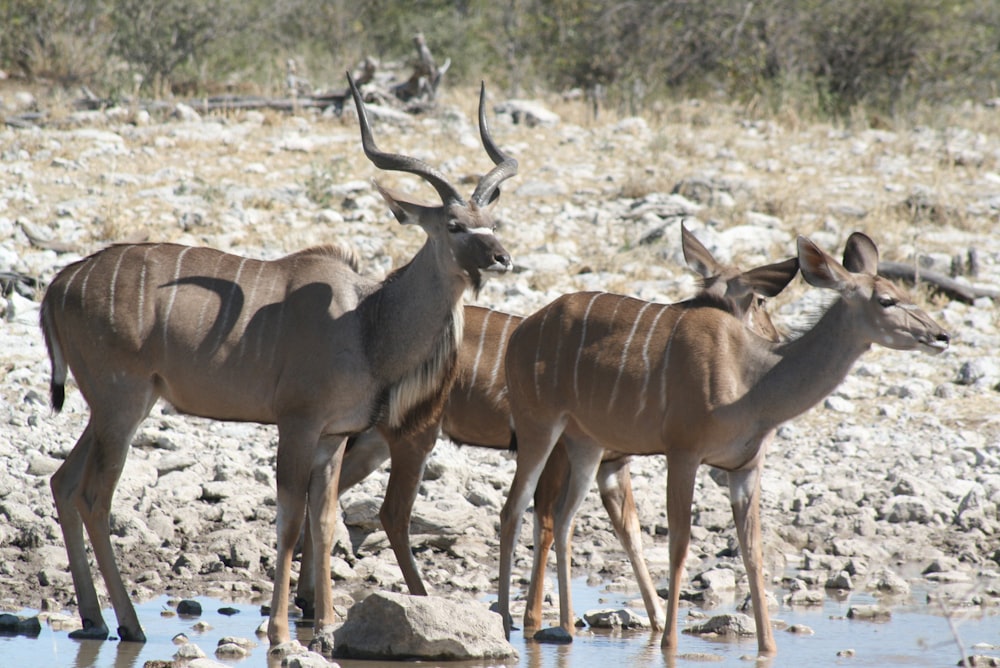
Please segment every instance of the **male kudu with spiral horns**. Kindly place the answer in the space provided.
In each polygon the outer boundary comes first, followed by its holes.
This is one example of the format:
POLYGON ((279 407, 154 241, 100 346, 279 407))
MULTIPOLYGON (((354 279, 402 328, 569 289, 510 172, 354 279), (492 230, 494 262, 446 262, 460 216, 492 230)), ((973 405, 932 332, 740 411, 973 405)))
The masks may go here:
POLYGON ((159 397, 186 413, 216 419, 268 423, 277 425, 277 555, 268 636, 272 645, 290 640, 288 609, 292 554, 308 509, 316 581, 315 630, 321 651, 331 639, 333 616, 330 563, 341 461, 347 436, 374 427, 394 436, 420 429, 437 418, 453 378, 463 330, 463 293, 480 288, 483 272, 505 272, 512 267, 510 256, 495 236, 489 204, 497 198, 500 183, 516 174, 517 164, 493 143, 480 102, 481 138, 495 167, 480 179, 468 202, 437 169, 418 159, 377 149, 360 92, 349 73, 348 81, 357 108, 364 152, 377 169, 414 173, 434 187, 441 199, 439 207, 415 203, 375 184, 399 223, 420 225, 428 239, 411 260, 380 282, 360 275, 353 253, 334 246, 313 247, 273 261, 260 261, 210 249, 163 243, 113 245, 65 268, 53 280, 42 303, 41 322, 52 365, 52 401, 60 409, 69 369, 90 409, 89 422, 69 456, 52 477, 51 485, 66 545, 83 628, 70 635, 79 638, 108 637, 85 548, 83 530, 88 534, 118 620, 118 636, 127 642, 146 639, 117 565, 108 527, 112 497, 135 431, 159 397))

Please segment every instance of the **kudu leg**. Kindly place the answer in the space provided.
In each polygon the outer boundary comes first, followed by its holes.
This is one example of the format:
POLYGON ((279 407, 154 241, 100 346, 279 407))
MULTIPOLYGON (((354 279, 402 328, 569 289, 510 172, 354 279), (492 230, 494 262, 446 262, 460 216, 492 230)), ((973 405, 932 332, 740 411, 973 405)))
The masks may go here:
MULTIPOLYGON (((377 431, 371 430, 349 440, 343 458, 338 488, 340 496, 348 489, 359 483, 381 467, 390 457, 389 447, 385 440, 377 431)), ((295 603, 302 611, 304 617, 311 619, 315 616, 315 585, 312 564, 312 541, 308 513, 302 538, 299 576, 296 592, 295 603)))
POLYGON ((330 435, 320 437, 309 478, 307 512, 312 554, 312 570, 315 586, 314 636, 309 648, 328 656, 333 651, 332 632, 334 619, 330 565, 332 547, 338 516, 338 485, 346 437, 330 435))
POLYGON ((663 607, 650 574, 643 554, 641 529, 632 489, 628 456, 602 462, 598 470, 597 479, 602 501, 612 523, 615 532, 629 559, 652 627, 654 631, 662 631, 665 627, 663 607))
POLYGON ((568 474, 569 463, 564 445, 557 443, 549 457, 536 485, 534 494, 533 565, 526 598, 527 602, 523 619, 523 624, 526 631, 541 628, 544 593, 544 586, 548 556, 554 540, 554 519, 557 503, 564 488, 565 479, 568 474))
POLYGON ((603 447, 588 439, 575 439, 569 473, 555 517, 554 532, 554 542, 557 560, 560 602, 560 626, 568 633, 574 633, 574 620, 571 589, 571 543, 575 516, 592 485, 603 454, 603 447))
POLYGON ((749 582, 751 598, 757 633, 759 653, 763 655, 776 653, 777 649, 770 622, 763 573, 762 545, 759 502, 760 498, 760 483, 761 465, 750 469, 739 471, 730 471, 728 476, 733 513, 738 538, 749 582))
POLYGON ((512 623, 510 612, 510 590, 514 551, 525 512, 530 502, 542 471, 558 437, 564 427, 564 423, 539 427, 515 425, 518 438, 517 466, 505 504, 501 511, 500 557, 499 572, 498 608, 502 618, 506 637, 510 638, 512 623))
POLYGON ((390 458, 390 451, 389 446, 384 437, 376 430, 370 430, 350 439, 344 454, 339 483, 339 491, 342 495, 346 490, 361 482, 378 469, 390 458))
POLYGON ((438 427, 436 423, 407 439, 393 439, 389 441, 391 456, 391 470, 380 514, 380 519, 411 595, 427 596, 427 592, 411 549, 409 534, 412 512, 419 485, 422 479, 427 459, 437 440, 438 427))
POLYGON ((118 621, 117 634, 122 641, 145 642, 146 638, 118 567, 110 535, 110 514, 113 495, 124 466, 131 440, 137 426, 147 415, 155 399, 147 386, 115 386, 114 393, 108 401, 91 401, 91 418, 82 436, 64 463, 54 475, 50 483, 64 537, 84 628, 70 634, 74 638, 107 638, 108 632, 100 611, 100 606, 85 551, 81 526, 87 530, 98 568, 102 576, 118 621), (104 405, 111 407, 110 411, 101 410, 104 405))
POLYGON ((676 457, 672 459, 668 457, 667 484, 667 511, 669 538, 670 575, 665 628, 661 641, 661 648, 671 652, 676 651, 678 644, 678 615, 680 591, 685 562, 690 541, 691 527, 691 510, 698 463, 685 461, 676 457))
POLYGON ((69 637, 76 639, 106 639, 109 634, 109 630, 103 618, 86 551, 82 518, 77 507, 77 499, 86 460, 93 445, 93 425, 89 424, 64 462, 51 478, 50 484, 68 556, 69 565, 75 589, 79 614, 82 622, 82 628, 70 632, 69 637))
MULTIPOLYGON (((273 590, 268 630, 268 642, 273 646, 290 640, 288 615, 291 565, 294 548, 299 537, 306 511, 307 498, 314 459, 318 447, 319 435, 315 428, 278 424, 279 437, 276 471, 276 519, 277 547, 273 590)), ((312 564, 316 591, 320 586, 321 575, 312 564)), ((315 562, 315 551, 311 559, 315 562)), ((329 581, 329 571, 325 576, 329 581)), ((310 540, 315 542, 311 533, 310 540)))
POLYGON ((310 516, 307 508, 302 536, 299 574, 294 602, 301 611, 303 619, 315 619, 315 578, 313 564, 312 533, 310 527, 310 516))

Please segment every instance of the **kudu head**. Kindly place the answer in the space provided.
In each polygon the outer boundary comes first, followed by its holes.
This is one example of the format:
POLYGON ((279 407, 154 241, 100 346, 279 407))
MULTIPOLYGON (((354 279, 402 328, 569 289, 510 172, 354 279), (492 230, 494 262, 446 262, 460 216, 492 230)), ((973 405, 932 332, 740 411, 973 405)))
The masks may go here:
POLYGON ((813 286, 836 290, 852 313, 862 340, 898 350, 920 350, 934 355, 947 349, 951 337, 930 316, 914 304, 903 291, 891 282, 877 274, 879 254, 876 245, 869 237, 856 231, 849 238, 845 247, 843 265, 806 238, 800 236, 797 243, 801 270, 806 281, 813 286))
POLYGON ((403 224, 418 224, 423 228, 445 261, 453 262, 466 279, 469 287, 478 292, 482 284, 482 272, 506 272, 512 268, 511 257, 494 235, 495 223, 489 207, 498 197, 500 183, 517 174, 517 161, 503 153, 493 142, 486 121, 485 84, 481 86, 479 109, 480 133, 485 150, 495 164, 494 168, 480 179, 469 201, 465 201, 459 193, 438 170, 417 158, 383 152, 375 144, 363 100, 352 76, 348 71, 347 77, 358 112, 363 147, 366 155, 377 168, 385 170, 408 172, 424 179, 436 190, 443 203, 438 207, 410 201, 398 193, 375 183, 376 187, 399 222, 403 224))
POLYGON ((764 307, 765 299, 773 297, 780 293, 794 277, 798 270, 798 259, 794 258, 745 271, 733 265, 719 262, 711 253, 682 223, 682 249, 687 265, 701 276, 702 294, 724 300, 734 315, 743 320, 752 331, 772 341, 778 341, 780 336, 764 307))

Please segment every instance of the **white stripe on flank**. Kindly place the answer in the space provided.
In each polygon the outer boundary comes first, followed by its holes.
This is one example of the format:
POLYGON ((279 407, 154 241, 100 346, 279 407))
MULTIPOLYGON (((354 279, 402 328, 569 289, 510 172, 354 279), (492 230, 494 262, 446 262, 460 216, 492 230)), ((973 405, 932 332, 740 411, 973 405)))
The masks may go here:
POLYGON ((484 318, 481 332, 478 343, 477 351, 472 370, 467 396, 471 398, 473 393, 473 389, 476 383, 479 365, 483 351, 488 327, 487 327, 490 317, 495 313, 491 310, 488 310, 484 318))
POLYGON ((80 305, 82 311, 86 311, 87 307, 86 302, 86 294, 89 277, 99 262, 95 261, 94 262, 90 262, 87 270, 83 277, 80 292, 80 305))
POLYGON ((182 261, 184 256, 192 247, 184 247, 178 254, 175 266, 174 276, 170 283, 171 288, 164 316, 163 329, 163 349, 164 361, 168 356, 168 338, 170 317, 178 289, 178 281, 180 277, 182 261))
POLYGON ((667 408, 667 398, 666 394, 667 376, 667 371, 669 364, 669 358, 673 340, 676 330, 682 319, 686 315, 687 311, 682 311, 675 322, 672 328, 669 336, 664 354, 663 372, 661 378, 661 393, 660 402, 661 412, 665 412, 667 408))
POLYGON ((613 386, 609 402, 608 410, 611 411, 616 401, 618 390, 625 366, 629 356, 629 350, 643 314, 652 304, 650 302, 646 302, 639 311, 633 322, 630 332, 624 343, 618 368, 618 372, 613 386))
POLYGON ((116 286, 122 262, 129 248, 128 246, 123 246, 114 267, 110 283, 109 292, 109 323, 114 334, 117 330, 115 319, 116 286))
MULTIPOLYGON (((204 296, 197 321, 196 330, 199 335, 203 330, 204 322, 208 307, 216 293, 210 289, 204 290, 204 296)), ((221 265, 226 256, 225 254, 219 252, 212 274, 210 278, 214 279, 218 279, 221 265)), ((219 304, 219 310, 221 313, 222 301, 222 296, 218 294, 219 304)))
POLYGON ((63 290, 61 306, 61 310, 65 311, 67 304, 67 297, 70 291, 70 289, 77 275, 87 263, 85 262, 81 262, 69 277, 63 290))
POLYGON ((144 335, 144 315, 147 266, 147 259, 150 252, 155 248, 159 248, 158 244, 154 246, 147 246, 141 263, 140 279, 138 295, 138 335, 141 342, 144 335))
MULTIPOLYGON (((240 280, 241 274, 247 260, 244 256, 240 261, 228 295, 223 304, 219 318, 221 324, 225 325, 228 321, 235 299, 235 295, 241 290, 240 280)), ((218 341, 214 348, 215 351, 219 351, 225 342, 227 335, 232 334, 238 336, 234 323, 234 327, 228 330, 224 326, 220 328, 218 341)))
MULTIPOLYGON (((558 330, 555 337, 556 345, 555 354, 552 363, 552 367, 553 391, 557 391, 559 382, 559 365, 561 361, 561 350, 563 341, 563 337, 559 335, 558 330)), ((549 316, 547 312, 546 317, 549 316)))
MULTIPOLYGON (((491 372, 489 388, 492 389, 497 385, 497 381, 500 373, 500 367, 504 357, 504 352, 506 348, 506 342, 508 338, 508 333, 511 323, 514 319, 512 315, 507 315, 501 334, 497 348, 493 367, 491 372)), ((498 400, 502 395, 502 391, 506 386, 506 382, 500 384, 500 390, 497 395, 498 400)))
POLYGON ((246 345, 246 329, 248 326, 251 315, 256 293, 265 264, 263 261, 258 261, 258 270, 254 278, 251 289, 245 300, 244 305, 243 313, 237 325, 237 334, 240 338, 240 342, 238 350, 238 357, 242 358, 246 345))
MULTIPOLYGON (((541 358, 542 345, 545 340, 544 335, 545 326, 549 316, 553 309, 546 309, 543 315, 542 321, 539 330, 539 335, 536 348, 534 363, 532 369, 535 390, 536 400, 540 400, 542 395, 540 385, 540 381, 538 369, 540 364, 541 358)), ((560 350, 561 338, 556 336, 557 349, 556 350, 554 370, 557 368, 558 361, 558 357, 560 350)), ((558 376, 553 373, 553 381, 555 385, 558 381, 558 376)))
MULTIPOLYGON (((285 288, 281 293, 279 297, 278 308, 274 324, 272 329, 273 335, 268 361, 267 368, 272 369, 275 362, 277 350, 282 342, 282 335, 281 331, 283 326, 284 313, 286 304, 288 299, 288 286, 286 282, 285 288)), ((273 285, 282 277, 279 272, 275 272, 274 281, 273 285)), ((272 293, 274 292, 272 287, 272 293)))
POLYGON ((659 320, 663 314, 669 311, 670 305, 661 305, 661 310, 656 316, 647 332, 646 340, 644 344, 642 352, 643 366, 645 370, 645 374, 643 386, 639 396, 639 405, 635 415, 637 419, 643 411, 645 407, 649 381, 652 376, 649 361, 649 351, 655 332, 659 320))
POLYGON ((598 298, 607 293, 598 293, 593 296, 588 304, 584 314, 580 340, 576 356, 573 373, 573 380, 574 398, 579 403, 579 397, 578 382, 580 361, 586 341, 587 326, 590 312, 594 303, 598 298))
MULTIPOLYGON (((261 356, 264 339, 268 331, 268 321, 263 317, 261 317, 258 324, 258 331, 255 358, 259 360, 261 356)), ((281 276, 280 272, 274 271, 272 274, 272 280, 269 287, 268 294, 269 299, 276 294, 276 285, 281 276)), ((273 364, 274 354, 274 346, 272 346, 268 365, 273 364)), ((272 332, 277 340, 277 330, 276 327, 272 332)), ((279 298, 283 304, 284 295, 281 295, 279 298)), ((273 305, 267 304, 269 310, 273 305)))

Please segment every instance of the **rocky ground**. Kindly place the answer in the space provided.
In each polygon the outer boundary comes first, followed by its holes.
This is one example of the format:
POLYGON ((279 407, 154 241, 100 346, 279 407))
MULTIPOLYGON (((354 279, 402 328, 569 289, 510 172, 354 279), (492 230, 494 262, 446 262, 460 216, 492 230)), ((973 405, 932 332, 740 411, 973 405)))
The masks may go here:
MULTIPOLYGON (((1000 285, 1000 111, 970 105, 929 126, 875 129, 803 123, 794 118, 753 121, 732 107, 693 102, 662 108, 654 118, 587 118, 582 108, 552 103, 560 118, 533 123, 495 115, 494 136, 522 165, 499 201, 500 237, 515 258, 516 274, 492 279, 475 303, 526 315, 564 292, 600 288, 665 302, 692 295, 695 282, 681 261, 679 224, 682 220, 717 256, 750 266, 791 256, 799 233, 838 256, 850 231, 864 230, 878 242, 884 258, 946 273, 957 267, 962 281, 990 289, 1000 285)), ((176 240, 268 259, 321 242, 348 241, 358 249, 366 272, 380 276, 409 257, 424 240, 419 230, 398 227, 369 183, 376 171, 361 154, 355 116, 239 112, 203 118, 180 108, 161 119, 136 110, 57 114, 46 128, 0 130, 0 270, 20 274, 7 282, 0 338, 0 607, 39 608, 43 601, 72 610, 74 598, 48 481, 85 426, 88 408, 70 383, 64 412, 54 415, 47 402, 49 367, 36 319, 41 286, 71 260, 118 240, 176 240)), ((790 577, 803 604, 828 585, 854 589, 926 586, 958 605, 995 610, 1000 601, 1000 325, 993 299, 961 304, 920 287, 915 297, 953 336, 951 349, 936 357, 873 348, 829 399, 780 429, 769 453, 762 486, 767 569, 775 586, 790 577)), ((111 528, 122 571, 139 599, 165 593, 268 601, 274 554, 276 432, 273 427, 195 420, 158 405, 139 431, 115 497, 111 528)), ((499 514, 515 465, 509 455, 439 442, 415 507, 414 546, 432 590, 490 598, 496 591, 499 514)), ((451 92, 439 116, 419 118, 387 116, 375 126, 380 147, 420 156, 462 183, 489 167, 474 126, 474 91, 451 92)), ((334 564, 339 606, 372 588, 403 590, 401 577, 376 516, 386 477, 379 473, 342 497, 343 517, 334 564)), ((739 593, 745 586, 723 479, 706 468, 698 477, 689 570, 691 596, 715 578, 699 578, 705 571, 731 571, 739 593)), ((576 523, 575 572, 626 588, 631 573, 595 494, 591 494, 576 523)), ((650 569, 664 583, 667 570, 664 460, 653 456, 632 464, 650 569)), ((790 332, 812 323, 828 297, 798 280, 771 305, 775 321, 790 332)), ((526 577, 530 568, 530 519, 517 551, 516 572, 526 577)), ((434 195, 416 179, 402 175, 377 175, 397 188, 434 195)), ((4 90, 7 108, 25 101, 4 90)))

